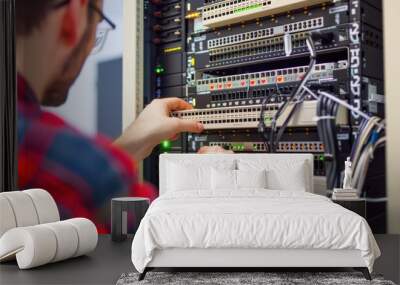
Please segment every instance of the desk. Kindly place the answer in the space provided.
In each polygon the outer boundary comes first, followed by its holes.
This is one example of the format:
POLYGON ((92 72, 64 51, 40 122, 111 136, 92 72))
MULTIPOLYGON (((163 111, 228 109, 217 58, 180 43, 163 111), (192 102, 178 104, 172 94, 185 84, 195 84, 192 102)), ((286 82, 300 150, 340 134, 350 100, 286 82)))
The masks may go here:
POLYGON ((110 235, 100 235, 96 250, 86 256, 83 256, 27 270, 19 270, 15 261, 0 264, 0 285, 35 284, 115 284, 122 273, 135 271, 130 257, 132 238, 128 238, 126 241, 119 243, 112 242, 110 235))
MULTIPOLYGON (((130 256, 130 252, 132 237, 121 243, 116 243, 111 241, 111 237, 107 235, 99 236, 99 242, 95 251, 88 255, 28 270, 19 270, 15 262, 0 264, 0 285, 41 284, 115 284, 122 273, 135 271, 130 256)), ((375 235, 377 242, 382 252, 382 256, 375 262, 374 273, 384 274, 385 278, 394 281, 396 284, 400 282, 400 235, 375 235)))

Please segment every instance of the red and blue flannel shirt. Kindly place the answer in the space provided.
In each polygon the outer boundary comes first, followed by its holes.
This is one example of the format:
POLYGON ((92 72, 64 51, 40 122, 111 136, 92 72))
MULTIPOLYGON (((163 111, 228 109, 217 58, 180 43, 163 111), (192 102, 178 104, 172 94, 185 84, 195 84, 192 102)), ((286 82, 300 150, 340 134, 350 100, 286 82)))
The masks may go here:
POLYGON ((18 75, 18 186, 21 190, 31 188, 42 188, 48 191, 54 198, 60 211, 61 218, 84 217, 92 220, 96 225, 100 233, 108 232, 109 222, 105 217, 104 208, 110 206, 110 198, 120 196, 132 196, 147 197, 153 200, 156 196, 155 188, 148 184, 142 184, 138 182, 136 164, 129 155, 112 145, 108 139, 99 136, 92 138, 83 134, 68 124, 61 118, 47 111, 43 111, 33 91, 22 77, 18 75))

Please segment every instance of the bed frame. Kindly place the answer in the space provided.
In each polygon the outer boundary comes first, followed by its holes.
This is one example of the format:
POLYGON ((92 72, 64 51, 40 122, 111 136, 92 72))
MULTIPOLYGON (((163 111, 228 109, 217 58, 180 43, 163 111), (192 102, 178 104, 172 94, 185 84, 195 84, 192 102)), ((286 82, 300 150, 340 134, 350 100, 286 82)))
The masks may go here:
POLYGON ((372 279, 359 250, 331 250, 309 249, 217 249, 213 249, 171 248, 173 249, 156 250, 152 260, 145 269, 139 276, 139 280, 143 280, 147 272, 155 268, 236 268, 245 271, 250 268, 338 268, 349 267, 362 272, 367 281, 372 279))
MULTIPOLYGON (((359 250, 340 250, 318 249, 242 249, 235 248, 216 249, 171 248, 171 249, 156 250, 152 260, 145 269, 139 276, 139 280, 143 280, 147 272, 155 268, 236 268, 242 271, 251 268, 341 268, 346 267, 361 271, 367 280, 371 280, 371 276, 359 250)), ((209 159, 212 164, 212 159, 227 158, 237 159, 241 154, 200 155, 188 154, 164 154, 160 156, 160 196, 167 190, 162 186, 166 185, 168 162, 184 159, 209 159)), ((312 178, 313 168, 313 156, 309 154, 272 154, 246 154, 246 158, 253 157, 257 159, 263 158, 268 159, 284 159, 303 160, 307 162, 310 172, 308 192, 313 192, 312 178)))

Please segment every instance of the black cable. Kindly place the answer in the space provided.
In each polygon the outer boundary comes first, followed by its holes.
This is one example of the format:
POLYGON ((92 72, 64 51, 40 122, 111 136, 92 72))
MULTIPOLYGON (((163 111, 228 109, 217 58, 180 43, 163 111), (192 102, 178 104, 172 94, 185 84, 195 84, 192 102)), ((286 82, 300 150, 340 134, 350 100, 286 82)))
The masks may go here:
POLYGON ((336 118, 339 107, 337 103, 332 101, 327 98, 322 98, 323 108, 321 114, 323 116, 327 116, 327 118, 321 119, 318 130, 323 138, 324 143, 325 147, 325 153, 327 158, 325 164, 326 168, 327 186, 328 189, 332 189, 338 186, 339 178, 338 158, 337 155, 339 153, 338 146, 336 128, 336 118))
POLYGON ((280 139, 290 120, 294 114, 298 109, 296 106, 292 109, 285 121, 283 125, 282 124, 283 129, 277 137, 277 140, 275 140, 276 125, 277 121, 286 108, 292 103, 295 98, 299 93, 308 80, 313 70, 314 66, 316 62, 316 52, 313 40, 310 34, 306 40, 309 48, 310 54, 310 62, 306 74, 297 86, 292 92, 288 100, 283 104, 280 107, 273 118, 271 124, 270 136, 270 140, 271 152, 276 152, 276 146, 279 142, 280 139))
MULTIPOLYGON (((333 189, 335 184, 336 172, 336 162, 335 143, 336 139, 333 132, 332 123, 333 119, 326 119, 325 122, 325 128, 326 132, 327 132, 331 157, 330 164, 330 172, 328 178, 328 189, 333 189)), ((332 117, 333 117, 333 106, 335 103, 330 100, 326 99, 326 112, 327 116, 332 117)))
POLYGON ((264 142, 266 150, 270 151, 270 146, 269 148, 268 141, 269 139, 266 133, 267 128, 268 128, 265 123, 265 112, 268 104, 273 96, 280 97, 282 97, 282 93, 281 93, 277 82, 275 81, 276 92, 271 94, 270 93, 263 98, 261 109, 259 121, 258 130, 260 132, 264 142))
POLYGON ((260 115, 259 121, 258 130, 261 134, 265 144, 266 150, 269 150, 268 143, 268 138, 266 135, 266 129, 267 127, 265 123, 265 114, 267 107, 267 105, 269 101, 273 95, 271 94, 270 94, 266 96, 262 102, 261 110, 260 115))
POLYGON ((365 127, 366 127, 368 121, 364 119, 363 118, 359 127, 358 126, 357 136, 355 142, 354 142, 352 147, 350 156, 352 161, 358 144, 359 144, 360 137, 363 132, 365 127))
MULTIPOLYGON (((339 152, 339 146, 337 138, 336 119, 332 119, 334 120, 331 120, 333 136, 335 138, 334 141, 334 149, 335 157, 334 155, 335 161, 334 160, 335 166, 335 179, 334 183, 335 188, 341 186, 337 183, 340 181, 340 171, 339 166, 338 168, 339 163, 337 155, 339 152)), ((339 106, 336 102, 335 104, 334 102, 332 112, 333 117, 337 117, 339 106)))
POLYGON ((299 101, 295 103, 295 104, 290 112, 288 116, 280 128, 277 135, 274 143, 275 149, 276 152, 276 147, 281 139, 289 123, 292 118, 297 112, 300 108, 301 107, 303 102, 304 102, 304 98, 306 94, 304 93, 299 99, 299 101))
POLYGON ((320 115, 319 123, 320 121, 320 130, 322 135, 320 136, 322 137, 324 141, 325 151, 325 173, 327 180, 327 188, 330 189, 329 184, 331 169, 331 157, 332 159, 331 150, 331 146, 328 133, 326 131, 326 119, 320 118, 326 116, 327 116, 326 111, 326 102, 325 97, 321 97, 320 99, 321 103, 321 107, 319 117, 320 115))

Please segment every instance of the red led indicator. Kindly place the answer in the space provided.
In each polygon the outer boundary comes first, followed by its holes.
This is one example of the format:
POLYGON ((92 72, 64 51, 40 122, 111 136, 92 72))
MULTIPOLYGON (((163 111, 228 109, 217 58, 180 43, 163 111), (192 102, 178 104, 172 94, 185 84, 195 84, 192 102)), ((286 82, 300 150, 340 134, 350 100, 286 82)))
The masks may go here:
POLYGON ((241 81, 241 86, 245 86, 246 85, 246 81, 241 81))
POLYGON ((213 84, 210 84, 210 90, 214 90, 214 88, 215 88, 213 84))
POLYGON ((277 82, 279 83, 283 83, 284 82, 284 78, 281 74, 281 76, 277 76, 277 82))
POLYGON ((261 84, 266 84, 267 82, 268 81, 264 78, 263 78, 260 80, 261 84))
POLYGON ((251 80, 250 83, 251 86, 254 86, 256 84, 255 80, 251 80))
POLYGON ((218 89, 222 89, 223 87, 223 85, 222 84, 218 84, 218 89))

